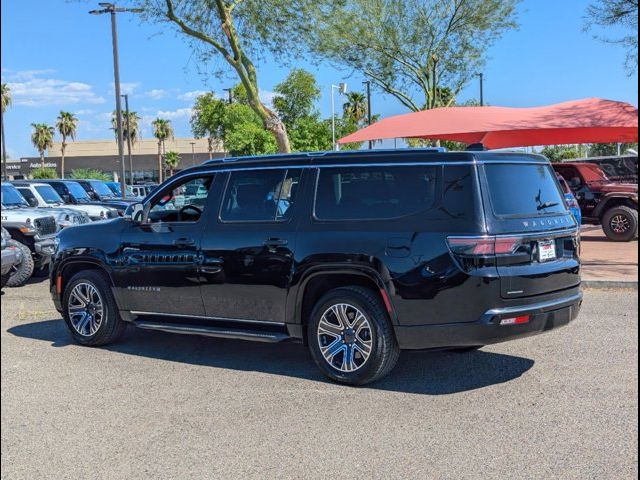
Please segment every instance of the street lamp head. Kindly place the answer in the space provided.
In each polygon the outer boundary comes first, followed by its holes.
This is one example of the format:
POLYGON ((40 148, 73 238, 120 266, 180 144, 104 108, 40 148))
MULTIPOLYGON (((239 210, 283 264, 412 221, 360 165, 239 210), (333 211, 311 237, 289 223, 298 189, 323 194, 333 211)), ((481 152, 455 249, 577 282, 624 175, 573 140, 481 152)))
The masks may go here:
POLYGON ((109 10, 105 9, 100 9, 102 10, 92 10, 88 12, 89 14, 96 15, 100 15, 105 13, 109 13, 109 10))
POLYGON ((341 94, 345 94, 347 91, 347 84, 343 82, 342 82, 338 84, 339 90, 339 91, 341 94))

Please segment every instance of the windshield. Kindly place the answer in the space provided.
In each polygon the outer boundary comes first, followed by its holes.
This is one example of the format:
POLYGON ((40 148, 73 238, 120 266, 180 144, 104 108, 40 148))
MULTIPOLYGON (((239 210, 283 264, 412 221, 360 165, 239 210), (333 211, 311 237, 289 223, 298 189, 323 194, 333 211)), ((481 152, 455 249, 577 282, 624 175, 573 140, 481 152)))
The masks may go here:
POLYGON ((1 201, 2 205, 7 207, 24 206, 29 206, 25 199, 20 194, 15 187, 8 185, 2 185, 1 190, 1 201))
POLYGON ((36 190, 47 204, 59 204, 64 203, 62 199, 55 191, 52 186, 46 185, 47 186, 43 185, 39 186, 35 186, 36 190))
POLYGON ((114 182, 107 182, 106 184, 113 193, 119 196, 121 195, 120 185, 118 183, 114 182))
POLYGON ((489 191, 489 195, 494 213, 499 216, 533 216, 566 212, 563 196, 559 189, 554 172, 550 166, 546 165, 518 164, 488 164, 484 166, 489 191))
POLYGON ((104 183, 100 181, 90 181, 89 183, 98 194, 98 195, 108 197, 112 197, 115 195, 114 194, 108 186, 104 183))
POLYGON ((66 182, 65 184, 68 189, 70 194, 77 200, 90 201, 90 198, 86 191, 79 183, 73 182, 66 182))

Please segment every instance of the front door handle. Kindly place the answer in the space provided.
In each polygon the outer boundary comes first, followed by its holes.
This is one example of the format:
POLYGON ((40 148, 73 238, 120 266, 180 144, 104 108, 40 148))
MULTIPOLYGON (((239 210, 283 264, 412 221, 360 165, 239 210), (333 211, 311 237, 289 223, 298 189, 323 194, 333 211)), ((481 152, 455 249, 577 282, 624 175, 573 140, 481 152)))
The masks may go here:
POLYGON ((271 248, 276 247, 280 247, 285 246, 289 243, 287 239, 273 238, 269 238, 264 241, 264 245, 271 248))
POLYGON ((192 239, 184 237, 174 240, 173 244, 175 247, 182 248, 194 246, 196 242, 192 239))

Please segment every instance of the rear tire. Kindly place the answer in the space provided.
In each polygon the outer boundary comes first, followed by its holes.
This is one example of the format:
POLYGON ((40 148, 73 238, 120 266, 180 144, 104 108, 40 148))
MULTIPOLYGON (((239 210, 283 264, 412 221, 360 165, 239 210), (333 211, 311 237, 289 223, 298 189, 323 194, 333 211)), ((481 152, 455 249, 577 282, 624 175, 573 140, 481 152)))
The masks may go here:
POLYGON ((638 211, 626 206, 617 206, 606 211, 602 219, 602 228, 608 238, 613 241, 622 242, 627 242, 632 240, 637 237, 638 227, 638 211))
POLYGON ((30 249, 25 245, 15 240, 7 240, 7 246, 11 247, 11 246, 19 249, 22 255, 22 259, 20 263, 14 266, 7 279, 6 286, 11 287, 17 287, 21 286, 32 276, 34 269, 34 261, 30 249))
POLYGON ((389 373, 397 363, 400 351, 388 314, 381 300, 376 293, 366 288, 353 286, 334 289, 325 294, 316 304, 310 317, 307 331, 308 343, 314 361, 324 375, 336 382, 353 385, 363 385, 380 379, 389 373))
POLYGON ((75 341, 85 346, 102 346, 116 341, 126 329, 126 323, 120 318, 119 311, 112 292, 110 282, 104 273, 94 270, 86 270, 74 275, 64 289, 63 298, 63 317, 75 341))

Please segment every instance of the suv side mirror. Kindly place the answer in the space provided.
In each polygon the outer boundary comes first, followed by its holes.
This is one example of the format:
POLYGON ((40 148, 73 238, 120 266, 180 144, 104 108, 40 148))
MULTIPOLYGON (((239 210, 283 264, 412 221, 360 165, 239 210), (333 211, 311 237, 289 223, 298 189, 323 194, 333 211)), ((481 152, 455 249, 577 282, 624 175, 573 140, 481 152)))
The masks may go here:
POLYGON ((139 203, 134 203, 127 207, 125 211, 124 216, 134 222, 139 223, 143 221, 144 217, 144 213, 145 208, 143 202, 137 202, 139 203))
POLYGON ((63 193, 62 198, 65 203, 71 203, 71 198, 69 194, 64 194, 63 193))

